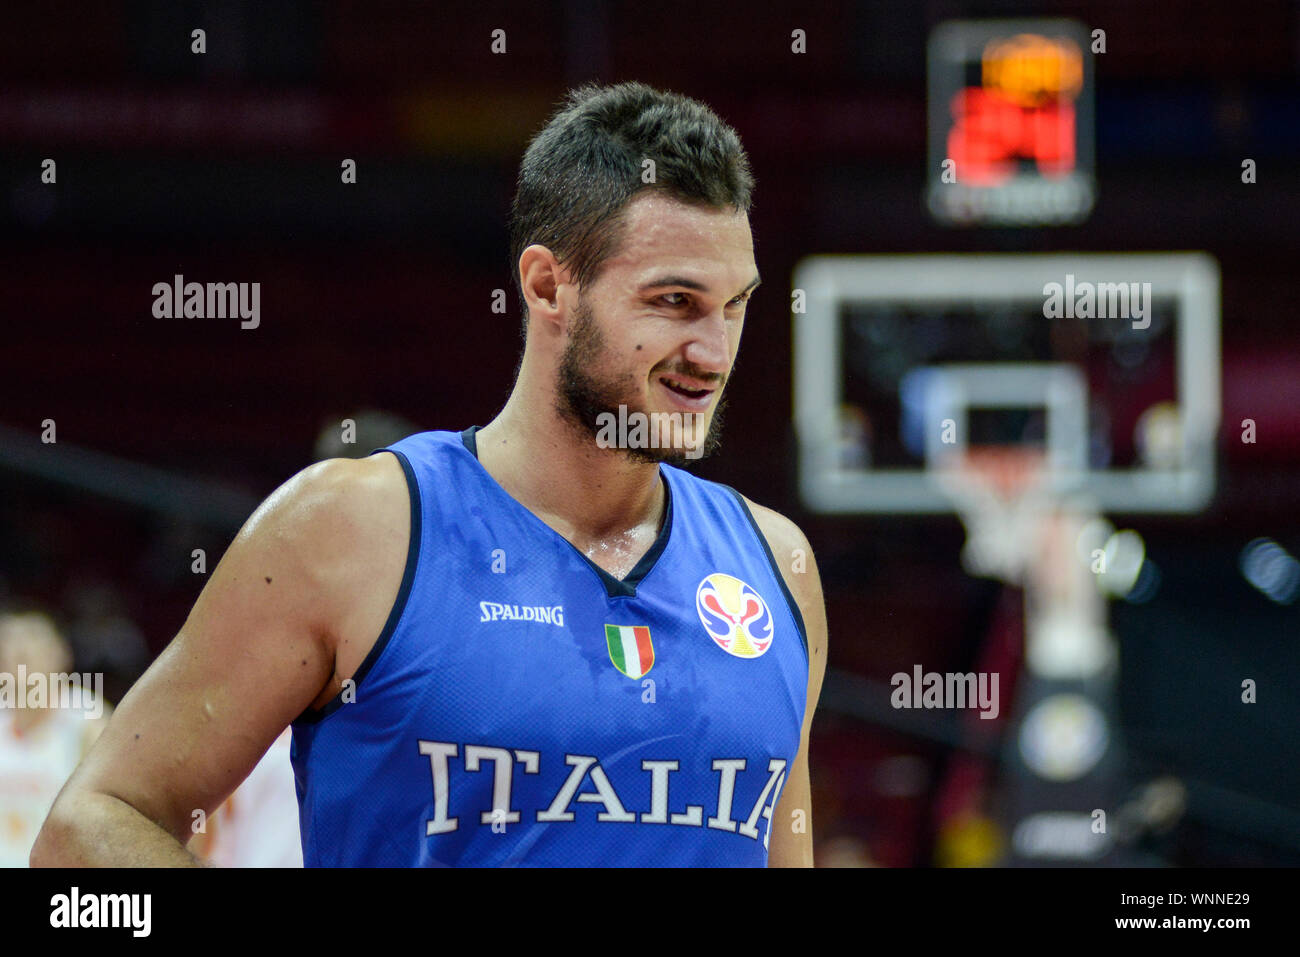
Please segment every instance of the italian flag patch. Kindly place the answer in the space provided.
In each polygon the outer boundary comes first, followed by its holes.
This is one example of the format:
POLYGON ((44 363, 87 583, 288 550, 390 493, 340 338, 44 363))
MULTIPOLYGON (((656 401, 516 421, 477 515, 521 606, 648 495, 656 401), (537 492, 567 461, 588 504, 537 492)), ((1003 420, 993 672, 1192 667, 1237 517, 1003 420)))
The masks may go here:
POLYGON ((618 670, 629 678, 638 679, 650 670, 654 662, 654 652, 648 626, 622 626, 606 624, 605 631, 609 653, 612 662, 618 670))

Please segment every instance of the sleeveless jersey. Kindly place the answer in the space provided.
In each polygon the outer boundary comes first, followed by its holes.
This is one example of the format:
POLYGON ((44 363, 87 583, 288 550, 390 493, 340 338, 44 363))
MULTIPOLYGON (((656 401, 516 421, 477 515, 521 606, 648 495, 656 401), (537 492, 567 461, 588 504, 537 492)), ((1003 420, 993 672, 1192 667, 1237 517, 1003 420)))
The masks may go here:
POLYGON ((809 672, 803 619, 746 504, 736 491, 661 463, 667 495, 664 522, 654 545, 625 579, 615 579, 505 491, 477 461, 474 430, 414 434, 390 447, 405 472, 411 499, 411 539, 403 581, 388 622, 348 688, 321 710, 308 710, 294 722, 292 754, 305 866, 766 866, 772 815, 799 745, 809 672))

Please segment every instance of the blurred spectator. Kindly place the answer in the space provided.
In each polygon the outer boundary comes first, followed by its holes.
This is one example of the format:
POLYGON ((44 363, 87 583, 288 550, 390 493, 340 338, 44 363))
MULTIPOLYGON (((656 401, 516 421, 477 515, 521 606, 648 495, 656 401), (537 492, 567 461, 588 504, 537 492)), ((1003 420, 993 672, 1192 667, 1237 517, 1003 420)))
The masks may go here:
POLYGON ((236 790, 206 822, 205 830, 190 841, 189 850, 217 867, 303 867, 294 773, 290 761, 291 731, 286 728, 249 775, 236 790))
POLYGON ((314 448, 315 461, 331 458, 362 458, 367 456, 375 449, 384 447, 420 430, 415 424, 396 414, 375 410, 361 410, 350 415, 327 419, 321 426, 314 448))
POLYGON ((65 591, 63 606, 69 614, 68 636, 77 669, 105 674, 105 693, 111 700, 120 700, 150 662, 149 649, 141 631, 127 615, 124 602, 116 586, 100 579, 84 579, 72 583, 65 591))
POLYGON ((866 843, 858 838, 848 835, 840 835, 818 842, 815 866, 827 868, 865 868, 878 866, 871 856, 866 843))
MULTIPOLYGON (((107 722, 111 707, 93 696, 93 690, 83 685, 82 704, 90 694, 93 704, 85 710, 58 706, 60 701, 48 697, 34 706, 27 694, 4 694, 0 708, 0 866, 25 867, 36 837, 58 793, 107 722)), ((13 693, 19 681, 20 666, 28 677, 66 675, 72 664, 72 652, 49 615, 38 610, 0 613, 0 678, 13 693)))

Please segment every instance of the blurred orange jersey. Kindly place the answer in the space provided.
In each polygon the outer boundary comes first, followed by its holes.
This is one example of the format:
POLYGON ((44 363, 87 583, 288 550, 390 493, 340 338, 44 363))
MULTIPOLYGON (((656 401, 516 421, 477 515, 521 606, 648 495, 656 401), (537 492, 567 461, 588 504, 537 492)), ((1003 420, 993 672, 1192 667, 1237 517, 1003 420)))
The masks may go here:
POLYGON ((16 721, 18 710, 0 707, 0 867, 27 867, 31 849, 56 796, 79 762, 90 740, 91 724, 80 709, 48 709, 39 724, 21 732, 16 721))
POLYGON ((290 761, 291 733, 287 728, 272 745, 250 774, 210 818, 206 834, 197 835, 190 845, 192 851, 219 867, 302 867, 298 809, 293 770, 290 761))

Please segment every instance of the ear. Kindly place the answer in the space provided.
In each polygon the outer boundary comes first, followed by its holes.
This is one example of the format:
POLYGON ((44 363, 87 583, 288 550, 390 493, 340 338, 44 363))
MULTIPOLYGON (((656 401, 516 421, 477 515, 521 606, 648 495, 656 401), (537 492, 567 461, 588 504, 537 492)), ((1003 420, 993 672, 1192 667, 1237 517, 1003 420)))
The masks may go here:
POLYGON ((560 265, 549 248, 539 244, 529 245, 522 253, 518 265, 522 290, 531 315, 555 321, 559 316, 559 288, 571 281, 567 267, 560 265))

